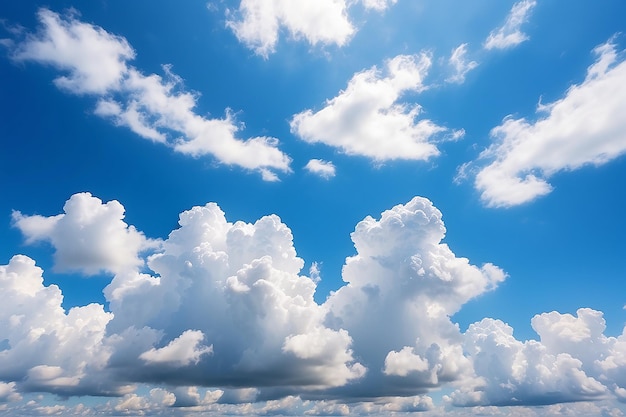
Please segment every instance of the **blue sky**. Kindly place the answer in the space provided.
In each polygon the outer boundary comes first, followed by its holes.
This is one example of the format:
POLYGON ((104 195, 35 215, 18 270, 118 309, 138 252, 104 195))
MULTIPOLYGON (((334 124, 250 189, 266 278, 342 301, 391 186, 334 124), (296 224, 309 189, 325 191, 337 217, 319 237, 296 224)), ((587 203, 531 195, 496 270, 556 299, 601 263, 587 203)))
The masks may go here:
POLYGON ((0 5, 0 182, 0 298, 0 415, 403 415, 623 416, 626 411, 626 315, 624 249, 626 194, 626 73, 625 6, 621 1, 585 2, 504 1, 300 0, 189 1, 184 3, 104 0, 83 3, 57 0, 0 5))

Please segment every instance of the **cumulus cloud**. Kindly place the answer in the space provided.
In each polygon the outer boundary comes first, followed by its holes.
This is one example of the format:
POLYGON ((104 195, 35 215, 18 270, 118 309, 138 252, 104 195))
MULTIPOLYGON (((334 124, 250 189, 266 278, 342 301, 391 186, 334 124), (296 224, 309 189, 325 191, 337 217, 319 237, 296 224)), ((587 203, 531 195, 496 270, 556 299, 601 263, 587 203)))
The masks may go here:
MULTIPOLYGON (((454 254, 443 241, 446 232, 441 213, 426 199, 418 197, 358 223, 352 236, 357 254, 346 259, 342 274, 345 284, 319 305, 313 298, 319 273, 317 264, 311 265, 311 278, 300 274, 305 263, 296 254, 290 229, 274 214, 252 223, 230 222, 216 204, 195 207, 180 214, 179 225, 156 251, 144 255, 145 266, 129 263, 120 268, 104 291, 110 312, 98 303, 63 311, 60 288, 43 284, 42 270, 31 259, 19 254, 0 269, 0 401, 19 402, 21 393, 32 391, 49 392, 67 396, 92 394, 123 396, 109 404, 109 412, 150 413, 175 407, 202 412, 260 414, 290 414, 293 410, 309 415, 380 414, 434 410, 432 399, 424 394, 439 387, 456 388, 445 400, 455 406, 532 405, 626 397, 626 336, 608 337, 602 312, 582 308, 575 316, 553 312, 536 315, 531 322, 540 340, 515 340, 512 327, 489 317, 471 325, 465 333, 450 319, 467 301, 497 287, 506 278, 503 271, 490 263, 479 267, 454 254), (133 390, 136 383, 161 384, 144 397, 133 390)), ((34 240, 48 239, 58 252, 56 230, 64 230, 66 250, 83 250, 76 245, 83 235, 96 236, 90 226, 59 229, 62 220, 71 216, 114 225, 111 230, 127 233, 132 227, 123 223, 123 207, 117 202, 104 203, 86 193, 70 197, 63 215, 34 219, 26 229, 34 240)), ((106 254, 107 244, 99 247, 106 254)))
MULTIPOLYGON (((275 51, 281 29, 285 29, 291 37, 297 39, 304 38, 311 45, 321 44, 325 45, 334 44, 338 46, 344 46, 357 30, 350 21, 347 10, 350 5, 358 2, 347 2, 343 0, 303 0, 296 3, 288 0, 241 0, 237 12, 229 11, 227 25, 234 33, 238 39, 257 54, 266 57, 275 51)), ((396 2, 396 0, 360 0, 366 9, 372 9, 380 12, 396 2)))
POLYGON ((48 217, 39 215, 24 215, 18 211, 13 212, 13 224, 25 235, 27 243, 42 241, 50 242, 55 250, 55 266, 62 271, 75 270, 94 275, 100 271, 116 273, 125 270, 132 270, 142 266, 144 262, 139 255, 141 251, 158 246, 158 242, 148 239, 134 228, 124 222, 124 208, 118 201, 103 202, 89 193, 80 193, 72 196, 65 204, 63 214, 48 217))
POLYGON ((336 172, 335 165, 331 162, 318 159, 312 159, 305 165, 305 169, 309 172, 324 178, 328 179, 334 177, 336 172))
POLYGON ((475 61, 467 61, 466 57, 467 51, 467 42, 459 46, 453 50, 448 62, 453 69, 454 73, 446 79, 447 82, 461 84, 465 81, 465 75, 470 71, 476 68, 479 64, 475 61))
POLYGON ((0 340, 5 341, 5 348, 0 353, 0 380, 7 381, 9 385, 0 385, 2 396, 9 399, 14 398, 15 392, 44 391, 65 395, 69 393, 80 394, 111 394, 123 391, 123 386, 112 384, 102 387, 96 375, 107 365, 108 353, 102 342, 105 337, 105 329, 113 314, 104 311, 103 306, 95 304, 79 307, 74 307, 67 312, 61 307, 62 293, 56 285, 44 286, 42 271, 31 258, 17 254, 5 265, 0 265, 0 292, 2 299, 0 306, 0 340))
POLYGON ((111 120, 118 125, 127 127, 139 136, 171 147, 176 151, 194 157, 212 155, 218 162, 260 172, 264 179, 276 180, 275 171, 289 172, 291 159, 277 148, 278 140, 272 137, 254 137, 244 140, 236 136, 243 126, 236 121, 231 110, 226 109, 224 118, 210 118, 197 114, 194 109, 199 95, 185 90, 181 79, 172 72, 169 66, 164 66, 165 78, 155 74, 145 75, 128 63, 136 54, 126 39, 109 33, 100 27, 82 22, 73 14, 63 16, 46 9, 40 9, 38 16, 41 26, 39 31, 16 43, 11 56, 16 62, 31 61, 51 65, 67 74, 54 79, 58 87, 75 94, 91 94, 98 99, 94 113, 111 120))
POLYGON ((521 31, 521 26, 528 21, 530 13, 536 5, 536 0, 523 0, 514 4, 503 26, 492 31, 484 42, 484 48, 488 50, 495 49, 505 49, 513 47, 529 39, 527 35, 521 31))
POLYGON ((409 395, 452 381, 461 380, 471 373, 471 363, 463 354, 462 335, 457 325, 450 321, 450 317, 468 300, 494 288, 506 278, 503 271, 489 263, 481 267, 472 266, 467 259, 458 257, 441 241, 446 233, 441 214, 427 199, 416 197, 408 203, 383 212, 379 220, 368 217, 359 223, 351 236, 358 254, 347 259, 343 271, 344 286, 330 296, 325 304, 328 308, 327 323, 347 330, 353 339, 353 348, 368 369, 368 373, 359 385, 351 387, 348 395, 365 397, 409 395))
POLYGON ((619 59, 615 45, 610 42, 599 46, 594 51, 598 58, 587 70, 586 78, 580 84, 572 85, 561 99, 549 104, 539 104, 537 111, 540 117, 534 122, 525 119, 505 118, 502 124, 490 131, 495 143, 481 153, 479 159, 492 161, 479 169, 475 178, 475 187, 481 194, 481 198, 488 206, 505 207, 521 204, 550 193, 553 187, 546 181, 557 172, 574 170, 586 165, 602 165, 623 154, 626 150, 624 135, 626 124, 622 115, 626 109, 626 63, 619 59))
MULTIPOLYGON (((398 159, 425 160, 440 153, 435 144, 441 134, 450 130, 427 119, 416 120, 421 112, 421 106, 404 104, 398 102, 404 93, 424 91, 425 87, 423 81, 431 64, 431 58, 426 52, 419 55, 399 55, 385 63, 385 74, 375 67, 355 74, 349 82, 347 88, 334 98, 326 102, 324 108, 316 112, 309 110, 294 115, 290 123, 292 132, 305 141, 311 143, 321 143, 338 148, 347 154, 365 156, 376 161, 382 161, 398 159)), ((459 132, 452 132, 452 136, 458 136, 459 132)))

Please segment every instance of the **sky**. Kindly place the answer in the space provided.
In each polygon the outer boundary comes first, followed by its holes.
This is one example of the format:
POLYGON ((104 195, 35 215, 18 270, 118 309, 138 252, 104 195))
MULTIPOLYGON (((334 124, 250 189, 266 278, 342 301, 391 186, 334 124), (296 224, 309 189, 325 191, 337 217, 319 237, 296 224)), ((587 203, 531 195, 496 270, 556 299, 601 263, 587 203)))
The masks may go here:
POLYGON ((121 416, 394 415, 445 416, 624 416, 626 412, 626 215, 626 4, 619 0, 553 2, 542 0, 497 1, 353 0, 75 1, 5 2, 0 9, 0 415, 121 416))

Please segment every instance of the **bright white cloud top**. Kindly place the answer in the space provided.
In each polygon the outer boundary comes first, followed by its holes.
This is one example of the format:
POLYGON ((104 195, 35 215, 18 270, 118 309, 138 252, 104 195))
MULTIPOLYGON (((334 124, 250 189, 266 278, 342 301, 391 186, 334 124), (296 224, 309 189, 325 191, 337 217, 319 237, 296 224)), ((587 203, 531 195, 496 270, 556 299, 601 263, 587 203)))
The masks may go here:
POLYGON ((52 0, 44 8, 32 2, 8 2, 0 14, 0 223, 0 417, 49 415, 70 416, 409 416, 625 417, 626 413, 626 271, 623 260, 626 225, 626 58, 626 3, 621 0, 571 3, 507 0, 502 3, 392 0, 227 0, 196 3, 155 0, 150 3, 118 1, 72 3, 52 0))

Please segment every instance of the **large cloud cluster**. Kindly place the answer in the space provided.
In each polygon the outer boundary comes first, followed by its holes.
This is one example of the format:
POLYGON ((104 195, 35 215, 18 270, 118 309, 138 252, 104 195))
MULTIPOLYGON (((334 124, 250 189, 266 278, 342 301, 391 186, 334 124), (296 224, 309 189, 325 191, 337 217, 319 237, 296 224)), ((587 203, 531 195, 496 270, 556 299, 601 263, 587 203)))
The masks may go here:
POLYGON ((326 414, 408 412, 434 409, 432 399, 425 395, 429 390, 445 386, 457 388, 445 399, 454 406, 530 405, 613 398, 626 401, 626 336, 607 337, 601 312, 579 309, 577 316, 553 312, 535 316, 531 322, 540 340, 515 340, 512 327, 490 317, 471 325, 464 334, 450 318, 469 300, 493 289, 506 278, 504 272, 490 263, 478 267, 457 256, 442 241, 446 232, 441 213, 426 199, 417 197, 382 213, 379 219, 365 217, 351 234, 357 253, 347 259, 342 274, 346 284, 319 305, 313 298, 317 281, 300 274, 305 262, 297 256, 290 229, 273 214, 253 223, 229 222, 220 208, 212 203, 182 212, 176 229, 164 240, 146 247, 147 238, 123 221, 123 207, 115 201, 105 203, 87 193, 71 196, 62 214, 50 217, 15 214, 15 224, 29 241, 45 239, 55 247, 57 266, 90 274, 105 270, 114 277, 104 290, 110 312, 98 303, 63 311, 61 291, 55 285, 43 286, 42 270, 29 258, 18 254, 0 270, 0 401, 19 401, 21 393, 39 391, 68 395, 124 395, 107 410, 146 413, 169 407, 231 413, 248 403, 250 413, 264 414, 285 413, 326 414), (134 392, 135 384, 158 384, 147 397, 134 392), (120 258, 107 256, 112 242, 127 256, 120 258), (71 263, 84 256, 88 263, 71 263))
POLYGON ((125 38, 108 33, 103 28, 80 21, 72 14, 62 16, 47 9, 41 9, 38 14, 41 27, 38 33, 30 35, 12 47, 12 57, 16 62, 32 61, 52 66, 65 73, 54 80, 59 88, 74 94, 89 94, 98 98, 95 114, 110 119, 117 125, 126 126, 141 137, 170 146, 176 151, 192 156, 212 155, 218 162, 260 172, 266 180, 277 180, 276 171, 289 172, 290 158, 277 148, 278 139, 270 137, 255 137, 244 140, 237 138, 236 134, 241 128, 228 108, 224 118, 208 118, 194 112, 198 94, 183 90, 181 79, 171 72, 168 66, 164 66, 166 79, 156 74, 146 75, 129 64, 136 54, 125 38))

